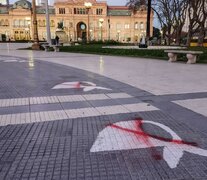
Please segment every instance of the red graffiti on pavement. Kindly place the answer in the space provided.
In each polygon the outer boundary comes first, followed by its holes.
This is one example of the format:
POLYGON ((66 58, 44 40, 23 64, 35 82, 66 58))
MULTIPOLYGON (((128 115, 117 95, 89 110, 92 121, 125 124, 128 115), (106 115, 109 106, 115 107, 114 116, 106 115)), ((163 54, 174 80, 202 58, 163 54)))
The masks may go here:
POLYGON ((75 85, 76 90, 77 89, 80 89, 81 83, 79 82, 78 81, 75 85))
POLYGON ((109 126, 113 128, 114 128, 127 132, 132 133, 138 138, 144 142, 149 148, 150 146, 152 157, 157 160, 161 160, 162 158, 162 157, 159 153, 154 147, 153 145, 149 140, 149 138, 153 138, 158 140, 172 143, 179 144, 183 144, 193 146, 197 146, 197 143, 193 142, 188 142, 180 140, 173 139, 162 137, 156 135, 152 135, 144 131, 143 124, 143 119, 139 118, 137 118, 135 122, 136 124, 136 130, 134 130, 122 127, 114 124, 110 124, 109 126))

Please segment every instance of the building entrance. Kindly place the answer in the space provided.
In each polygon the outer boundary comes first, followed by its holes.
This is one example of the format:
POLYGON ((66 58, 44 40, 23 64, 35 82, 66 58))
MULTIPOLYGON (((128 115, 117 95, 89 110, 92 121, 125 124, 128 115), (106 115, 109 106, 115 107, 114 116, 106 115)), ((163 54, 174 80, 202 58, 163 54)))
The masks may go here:
POLYGON ((87 27, 85 23, 81 22, 77 24, 77 38, 78 40, 87 41, 87 32, 86 34, 87 30, 87 27))

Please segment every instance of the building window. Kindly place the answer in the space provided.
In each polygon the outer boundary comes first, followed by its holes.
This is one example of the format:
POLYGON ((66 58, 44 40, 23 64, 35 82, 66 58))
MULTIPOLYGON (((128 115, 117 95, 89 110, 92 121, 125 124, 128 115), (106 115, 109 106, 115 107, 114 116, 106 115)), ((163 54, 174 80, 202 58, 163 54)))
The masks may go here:
POLYGON ((4 26, 4 20, 1 20, 0 24, 1 22, 1 26, 4 26))
POLYGON ((28 23, 30 22, 26 20, 24 21, 25 27, 27 27, 31 24, 28 23))
POLYGON ((41 20, 38 20, 37 24, 40 28, 41 26, 41 20))
POLYGON ((5 21, 5 26, 9 26, 9 22, 7 18, 5 21))
POLYGON ((2 18, 1 23, 2 24, 0 25, 5 26, 5 22, 2 18))
POLYGON ((46 21, 44 19, 42 23, 43 27, 46 27, 46 21))
POLYGON ((140 29, 144 29, 144 23, 142 21, 140 24, 140 29))
POLYGON ((59 8, 59 14, 65 14, 65 8, 59 8))
POLYGON ((50 26, 53 27, 55 27, 55 23, 54 20, 51 20, 50 22, 50 26))
POLYGON ((102 15, 103 13, 103 9, 96 9, 96 15, 102 15))
POLYGON ((84 8, 74 8, 74 14, 87 14, 86 11, 86 9, 84 8))
POLYGON ((137 21, 135 24, 135 29, 139 29, 139 25, 137 21))
POLYGON ((130 27, 130 25, 129 24, 125 24, 125 29, 129 29, 130 27))
POLYGON ((20 23, 20 27, 24 27, 24 20, 20 20, 19 23, 20 23))
POLYGON ((14 27, 19 27, 19 20, 14 20, 13 23, 14 23, 14 27))
POLYGON ((116 25, 116 29, 121 29, 121 24, 117 23, 116 25))

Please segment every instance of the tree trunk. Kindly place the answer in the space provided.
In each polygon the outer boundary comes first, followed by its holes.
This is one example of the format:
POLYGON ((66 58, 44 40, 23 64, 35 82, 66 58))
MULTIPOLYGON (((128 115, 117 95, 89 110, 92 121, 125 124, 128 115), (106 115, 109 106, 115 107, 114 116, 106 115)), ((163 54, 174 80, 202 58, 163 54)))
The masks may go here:
POLYGON ((167 45, 170 45, 171 43, 171 27, 168 27, 168 38, 167 45))
POLYGON ((205 30, 204 26, 201 26, 200 28, 198 40, 198 46, 202 47, 203 45, 204 40, 205 36, 205 30))
POLYGON ((147 16, 147 22, 146 37, 147 43, 149 46, 150 32, 150 27, 151 13, 151 0, 148 0, 147 16))
POLYGON ((187 40, 186 44, 189 48, 190 47, 190 43, 192 38, 192 28, 190 24, 189 27, 187 36, 187 40))
POLYGON ((181 24, 178 28, 177 26, 176 37, 176 45, 180 45, 181 43, 181 36, 182 32, 182 28, 181 24))

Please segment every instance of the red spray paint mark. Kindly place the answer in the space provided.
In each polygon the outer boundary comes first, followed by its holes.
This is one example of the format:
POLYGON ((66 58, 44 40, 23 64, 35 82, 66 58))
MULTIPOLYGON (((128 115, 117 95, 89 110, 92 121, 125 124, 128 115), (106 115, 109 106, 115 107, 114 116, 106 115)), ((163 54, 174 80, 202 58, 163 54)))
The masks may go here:
POLYGON ((76 85, 75 83, 75 88, 77 89, 81 89, 80 88, 81 83, 79 82, 78 81, 76 85))
MULTIPOLYGON (((149 137, 151 136, 139 136, 138 138, 142 140, 148 147, 150 147, 151 154, 153 158, 157 160, 161 160, 162 158, 162 157, 157 150, 152 147, 154 147, 152 143, 150 142, 149 137)), ((135 122, 137 131, 141 132, 142 134, 146 134, 143 130, 143 123, 142 119, 136 119, 136 120, 135 122)))
POLYGON ((193 146, 198 146, 197 143, 193 142, 188 142, 180 140, 166 138, 154 135, 152 135, 146 132, 144 132, 143 125, 143 120, 139 118, 138 120, 138 117, 135 121, 136 126, 136 130, 125 128, 114 124, 108 125, 113 128, 119 129, 126 132, 133 133, 137 137, 143 141, 151 150, 152 157, 157 160, 161 160, 162 158, 162 157, 156 149, 154 149, 154 146, 151 142, 150 144, 149 138, 153 138, 159 140, 176 144, 183 144, 193 146))

